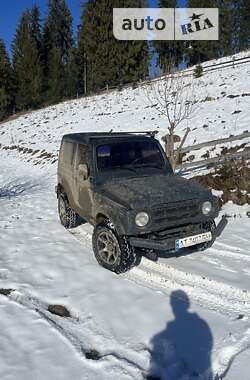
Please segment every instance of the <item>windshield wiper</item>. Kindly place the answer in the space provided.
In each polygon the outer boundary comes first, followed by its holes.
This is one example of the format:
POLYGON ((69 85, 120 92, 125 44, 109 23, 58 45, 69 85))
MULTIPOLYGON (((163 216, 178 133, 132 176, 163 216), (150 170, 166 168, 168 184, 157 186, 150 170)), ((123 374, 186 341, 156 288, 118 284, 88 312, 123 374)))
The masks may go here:
POLYGON ((140 168, 141 167, 145 168, 146 167, 159 169, 163 169, 163 167, 158 165, 150 164, 143 164, 136 166, 136 168, 140 168))
POLYGON ((129 170, 135 173, 136 173, 136 170, 129 165, 123 165, 119 166, 116 166, 111 169, 120 169, 129 170))

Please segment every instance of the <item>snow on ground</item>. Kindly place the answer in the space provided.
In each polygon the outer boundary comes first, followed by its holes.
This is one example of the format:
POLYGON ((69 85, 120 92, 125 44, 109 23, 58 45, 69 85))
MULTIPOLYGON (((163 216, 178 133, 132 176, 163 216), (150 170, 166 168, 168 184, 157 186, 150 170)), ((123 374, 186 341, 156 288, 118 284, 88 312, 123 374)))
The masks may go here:
MULTIPOLYGON (((0 194, 0 251, 0 288, 16 289, 7 300, 2 296, 0 300, 2 338, 0 371, 1 379, 79 379, 143 379, 151 370, 163 379, 198 379, 193 374, 203 372, 208 366, 214 374, 226 374, 226 380, 235 380, 235 373, 240 375, 242 380, 248 380, 247 368, 249 359, 250 328, 249 324, 250 308, 248 257, 250 219, 245 216, 233 219, 227 227, 227 235, 221 237, 209 251, 184 257, 162 259, 159 265, 146 260, 126 275, 118 276, 103 269, 95 261, 91 247, 91 226, 84 225, 69 233, 59 224, 56 209, 56 198, 54 192, 54 169, 46 170, 36 168, 30 163, 25 163, 1 154, 0 194), (52 315, 47 310, 48 303, 66 305, 73 317, 66 319, 52 315), (98 350, 101 359, 96 361, 86 359, 85 354, 90 350, 98 350), (190 311, 185 310, 185 297, 189 297, 190 311), (246 279, 243 288, 240 279, 244 272, 246 279), (177 348, 177 352, 173 350, 173 343, 177 348)), ((210 379, 204 373, 199 379, 210 379)))
MULTIPOLYGON (((56 159, 62 135, 69 132, 93 130, 138 130, 159 129, 160 137, 164 133, 166 121, 149 105, 142 89, 138 88, 67 102, 28 114, 0 125, 1 162, 0 185, 0 288, 15 290, 7 297, 0 295, 1 329, 0 362, 0 378, 4 380, 83 379, 144 380, 150 373, 164 380, 206 380, 210 379, 249 380, 248 365, 250 358, 250 299, 249 262, 250 230, 249 206, 237 207, 230 204, 225 205, 220 216, 229 215, 227 226, 212 248, 203 253, 195 252, 175 257, 162 258, 156 263, 143 259, 140 265, 124 275, 118 276, 98 266, 94 258, 91 245, 92 226, 85 224, 69 232, 59 224, 54 189, 56 182, 56 159), (63 318, 53 315, 47 310, 49 304, 62 304, 71 312, 71 318, 63 318), (97 360, 92 360, 88 353, 98 351, 97 360)), ((200 86, 203 102, 189 124, 193 130, 186 144, 191 144, 239 133, 249 129, 249 85, 250 65, 246 63, 233 69, 225 69, 204 75, 201 79, 200 86)), ((187 126, 185 122, 179 129, 180 135, 187 126)))
MULTIPOLYGON (((84 367, 81 359, 72 346, 56 331, 44 320, 38 316, 36 312, 29 310, 18 304, 1 296, 0 302, 1 322, 0 369, 0 375, 1 379, 37 379, 41 380, 54 379, 79 379, 79 373, 84 373, 84 367)), ((94 371, 92 378, 97 378, 94 371)))

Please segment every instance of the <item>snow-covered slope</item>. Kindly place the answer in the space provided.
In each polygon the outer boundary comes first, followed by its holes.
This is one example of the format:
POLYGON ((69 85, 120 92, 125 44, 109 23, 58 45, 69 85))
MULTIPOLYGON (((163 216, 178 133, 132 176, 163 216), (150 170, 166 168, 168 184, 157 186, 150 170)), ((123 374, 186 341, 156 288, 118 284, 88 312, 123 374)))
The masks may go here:
MULTIPOLYGON (((163 258, 156 264, 143 258, 141 265, 120 277, 98 266, 94 258, 91 245, 92 227, 87 224, 68 232, 58 222, 56 199, 54 192, 57 153, 62 135, 68 132, 95 130, 144 130, 159 129, 160 135, 164 134, 167 123, 149 103, 143 89, 137 88, 67 102, 25 115, 0 125, 1 162, 0 181, 0 289, 12 289, 7 298, 0 294, 0 319, 0 380, 69 380, 144 380, 150 375, 163 380, 206 380, 210 379, 249 380, 250 340, 250 272, 249 268, 250 220, 247 216, 250 206, 238 207, 226 204, 221 212, 232 216, 224 231, 211 248, 203 253, 163 258), (68 318, 57 317, 48 311, 48 304, 60 304, 66 306, 72 315, 68 318)), ((225 69, 204 75, 199 85, 201 99, 211 99, 202 102, 189 125, 193 130, 187 143, 200 142, 249 130, 250 110, 249 103, 250 65, 246 63, 233 69, 225 69), (234 114, 235 109, 242 112, 234 114)), ((186 121, 178 130, 180 135, 187 126, 186 121)))
MULTIPOLYGON (((148 93, 142 86, 135 89, 129 88, 119 91, 114 91, 96 96, 69 101, 34 112, 27 114, 9 122, 5 122, 0 125, 0 145, 9 151, 20 153, 35 162, 46 162, 55 163, 62 135, 69 132, 90 131, 124 131, 159 130, 159 138, 165 133, 168 125, 167 121, 152 105, 154 101, 154 90, 150 94, 151 102, 148 98, 148 93)), ((187 145, 235 135, 250 129, 250 62, 229 68, 225 68, 206 73, 200 78, 194 79, 195 96, 199 103, 189 120, 183 121, 178 128, 177 133, 182 136, 188 125, 192 129, 186 142, 187 145)), ((215 150, 211 152, 211 157, 216 154, 215 150)), ((207 150, 203 149, 200 155, 207 150)))

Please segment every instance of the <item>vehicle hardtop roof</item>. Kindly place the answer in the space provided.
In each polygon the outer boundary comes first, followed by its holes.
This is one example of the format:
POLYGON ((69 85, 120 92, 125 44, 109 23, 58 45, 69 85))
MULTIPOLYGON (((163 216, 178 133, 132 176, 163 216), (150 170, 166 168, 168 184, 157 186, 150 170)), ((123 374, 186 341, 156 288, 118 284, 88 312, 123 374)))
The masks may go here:
POLYGON ((159 132, 157 131, 147 131, 145 132, 93 132, 77 133, 67 134, 63 136, 63 141, 82 143, 88 144, 90 141, 95 140, 112 139, 123 138, 136 138, 155 137, 155 135, 159 132))

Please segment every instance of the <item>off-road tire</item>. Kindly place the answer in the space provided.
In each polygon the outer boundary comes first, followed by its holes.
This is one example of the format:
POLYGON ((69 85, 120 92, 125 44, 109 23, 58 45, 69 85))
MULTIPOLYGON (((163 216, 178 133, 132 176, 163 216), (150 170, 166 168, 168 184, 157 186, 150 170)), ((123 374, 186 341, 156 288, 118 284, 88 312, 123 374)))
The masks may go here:
POLYGON ((207 230, 211 232, 212 234, 212 239, 211 241, 199 244, 196 247, 197 251, 204 251, 212 246, 216 238, 215 232, 216 230, 216 225, 214 221, 210 222, 212 223, 208 223, 207 230))
POLYGON ((62 193, 58 195, 58 211, 61 224, 67 229, 69 229, 74 228, 78 226, 80 222, 80 218, 78 214, 72 209, 70 207, 67 198, 66 194, 62 193))
POLYGON ((123 273, 131 269, 135 265, 137 264, 137 256, 133 247, 129 243, 126 237, 118 235, 115 230, 113 226, 108 222, 104 222, 96 226, 95 226, 92 238, 92 243, 93 249, 96 259, 99 264, 105 268, 118 274, 123 273), (98 241, 101 235, 104 235, 107 234, 117 243, 117 257, 113 263, 109 263, 103 259, 101 255, 98 241))

